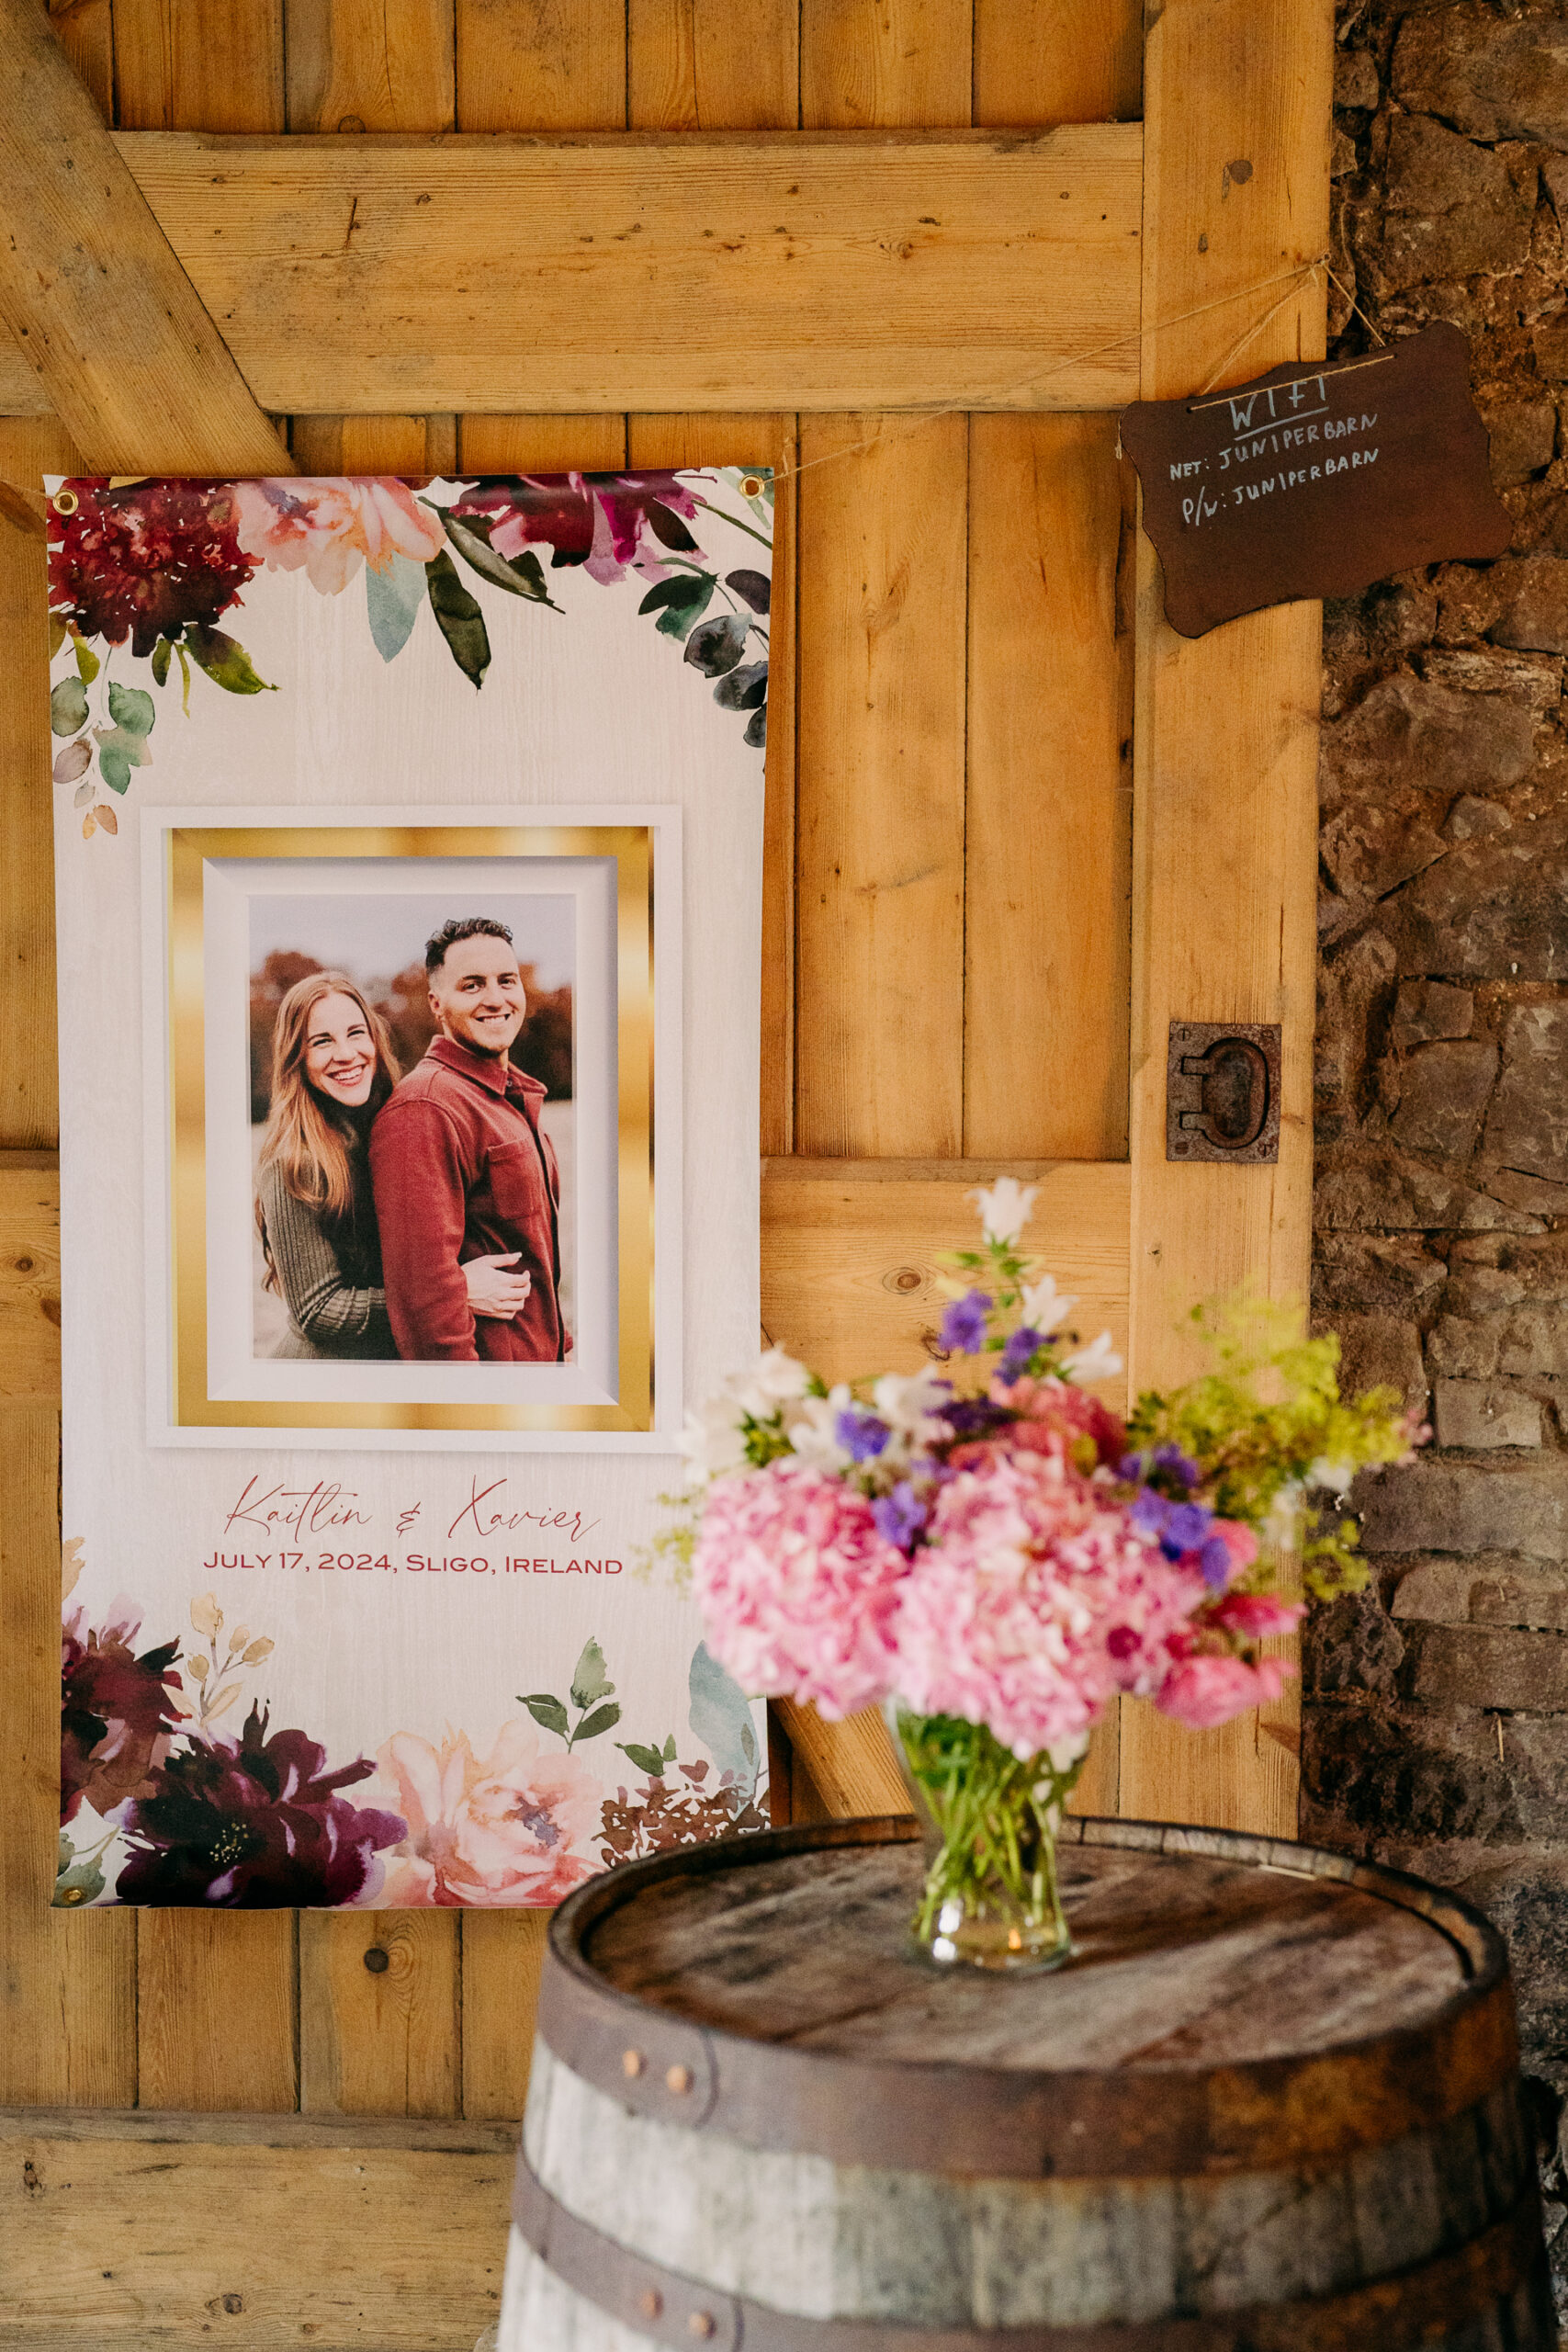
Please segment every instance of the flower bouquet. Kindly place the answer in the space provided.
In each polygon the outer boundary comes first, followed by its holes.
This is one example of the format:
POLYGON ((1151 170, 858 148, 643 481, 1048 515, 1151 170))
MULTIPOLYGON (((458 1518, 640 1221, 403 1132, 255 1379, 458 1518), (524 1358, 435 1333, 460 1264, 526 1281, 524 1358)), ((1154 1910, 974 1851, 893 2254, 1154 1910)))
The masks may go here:
POLYGON ((925 1828, 930 1866, 912 1933, 931 1960, 997 1968, 1055 1966, 1071 1950, 1057 1883, 1055 1838, 1097 1718, 1115 1695, 1142 1696, 1190 1728, 1208 1728, 1278 1697, 1292 1668, 1263 1644, 1294 1630, 1305 1605, 1278 1589, 1281 1566, 1297 1562, 1306 1598, 1322 1601, 1365 1582, 1353 1525, 1314 1504, 1314 1489, 1338 1496, 1360 1466, 1401 1460, 1425 1435, 1391 1389, 1339 1397, 1337 1340, 1304 1338, 1297 1313, 1248 1298, 1193 1317, 1213 1348, 1213 1370, 1168 1395, 1143 1394, 1125 1424, 1083 1385, 1121 1370, 1106 1335, 1080 1351, 1063 1329, 1075 1303, 1019 1248, 1035 1193, 1008 1178, 979 1193, 983 1247, 950 1257, 941 1368, 829 1387, 776 1348, 690 1422, 683 1445, 694 1486, 692 1513, 672 1542, 688 1564, 711 1651, 750 1692, 810 1702, 833 1720, 876 1702, 886 1706, 925 1828))

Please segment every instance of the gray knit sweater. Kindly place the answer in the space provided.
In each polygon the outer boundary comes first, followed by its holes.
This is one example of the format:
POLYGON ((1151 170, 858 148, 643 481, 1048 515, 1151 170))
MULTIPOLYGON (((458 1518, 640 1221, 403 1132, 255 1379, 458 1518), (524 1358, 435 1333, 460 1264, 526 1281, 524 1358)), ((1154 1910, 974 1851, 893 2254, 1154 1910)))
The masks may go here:
POLYGON ((336 1227, 288 1191, 275 1162, 260 1170, 258 1186, 276 1277, 289 1317, 289 1330, 276 1355, 288 1358, 398 1358, 386 1307, 367 1183, 355 1188, 366 1195, 355 1217, 336 1227))

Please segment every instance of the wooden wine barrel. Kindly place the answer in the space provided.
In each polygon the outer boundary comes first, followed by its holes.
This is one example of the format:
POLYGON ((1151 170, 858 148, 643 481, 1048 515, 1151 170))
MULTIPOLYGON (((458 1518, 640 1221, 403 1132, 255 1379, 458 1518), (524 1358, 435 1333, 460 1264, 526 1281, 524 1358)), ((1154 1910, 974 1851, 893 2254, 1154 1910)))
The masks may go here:
POLYGON ((1014 1979, 926 1968, 904 1943, 923 1866, 913 1822, 899 1818, 812 1825, 671 1854, 616 1871, 574 1894, 552 1926, 513 2213, 499 2352, 638 2352, 651 2345, 745 2352, 1348 2352, 1440 2345, 1454 2352, 1546 2352, 1556 2345, 1505 1953, 1495 1931, 1463 1901, 1404 1875, 1286 1842, 1111 1820, 1069 1822, 1061 1859, 1077 1956, 1056 1974, 1014 1979))

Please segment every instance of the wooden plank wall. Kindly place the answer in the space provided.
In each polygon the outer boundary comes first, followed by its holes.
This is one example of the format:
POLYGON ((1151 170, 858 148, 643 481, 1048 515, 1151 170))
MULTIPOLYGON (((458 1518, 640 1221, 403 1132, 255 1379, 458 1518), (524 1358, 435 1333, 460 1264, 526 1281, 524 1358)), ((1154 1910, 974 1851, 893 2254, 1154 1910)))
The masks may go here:
MULTIPOLYGON (((783 503, 780 653, 769 761, 762 1149, 771 1156, 1118 1159, 1126 1157, 1131 843, 1131 512, 1110 417, 1005 416, 917 423, 840 417, 367 418, 301 423, 290 445, 307 469, 535 469, 788 458, 805 469, 783 503)), ((81 0, 61 27, 100 103, 125 128, 265 131, 1034 124, 1137 115, 1143 29, 1141 0, 81 0)), ((56 1371, 40 1343, 0 1448, 0 1629, 6 1643, 0 1860, 0 2102, 515 2117, 524 2091, 543 1920, 526 1914, 322 1917, 47 1912, 55 1763, 56 1371), (362 1964, 373 1939, 392 1956, 382 1974, 362 1964)), ((0 517, 0 601, 11 672, 0 721, 1 1150, 48 1150, 56 1139, 41 539, 0 517)), ((74 461, 56 427, 0 423, 0 478, 23 485, 74 461)), ((818 1758, 822 1798, 841 1804, 875 1776, 874 1742, 853 1731, 818 1758)), ((1114 1808, 1116 1741, 1109 1741, 1091 1800, 1114 1808)))

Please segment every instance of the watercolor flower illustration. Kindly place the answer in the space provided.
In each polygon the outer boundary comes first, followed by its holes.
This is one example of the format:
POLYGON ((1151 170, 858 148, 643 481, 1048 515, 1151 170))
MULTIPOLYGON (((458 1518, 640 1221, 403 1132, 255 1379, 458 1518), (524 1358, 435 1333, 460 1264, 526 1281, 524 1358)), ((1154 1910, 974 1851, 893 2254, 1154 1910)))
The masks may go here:
POLYGON ((405 1822, 388 1811, 356 1808, 342 1791, 370 1777, 375 1766, 365 1757, 329 1772, 323 1747, 299 1730, 269 1731, 269 1713, 253 1704, 238 1742, 193 1737, 152 1773, 151 1792, 133 1801, 124 1824, 131 1853, 116 1882, 118 1898, 135 1904, 254 1907, 340 1905, 375 1897, 382 1878, 378 1854, 405 1837, 405 1822))
POLYGON ((54 491, 49 514, 51 659, 67 658, 51 690, 54 783, 72 788, 85 836, 118 833, 117 805, 136 769, 151 767, 159 699, 177 666, 186 714, 196 674, 235 696, 271 692, 239 639, 216 623, 239 606, 258 572, 301 572, 316 594, 335 597, 363 576, 369 637, 385 662, 402 652, 425 605, 460 673, 480 689, 492 662, 491 625, 473 582, 559 615, 538 549, 555 569, 576 567, 606 589, 632 581, 644 590, 637 610, 677 644, 721 708, 745 716, 744 742, 758 749, 766 741, 770 575, 748 565, 722 568, 698 538, 708 514, 772 549, 773 483, 770 471, 728 469, 467 478, 417 486, 393 477, 285 478, 254 481, 70 481, 54 491), (122 673, 135 664, 148 683, 122 673))
POLYGON ((73 1821, 83 1805, 104 1816, 146 1786, 153 1768, 164 1760, 178 1727, 179 1708, 174 1697, 183 1686, 175 1666, 180 1648, 178 1638, 136 1654, 132 1646, 141 1630, 141 1613, 135 1601, 122 1596, 112 1603, 107 1620, 96 1629, 88 1627, 79 1608, 62 1626, 61 1825, 73 1821))
POLYGON ((542 1754, 539 1731, 522 1718, 504 1724, 488 1756, 477 1758, 466 1735, 448 1736, 438 1748, 416 1734, 400 1731, 378 1753, 382 1781, 395 1790, 407 1834, 388 1863, 381 1902, 401 1906, 554 1905, 592 1874, 596 1865, 590 1842, 600 1823, 601 1787, 587 1763, 567 1752, 542 1754))

